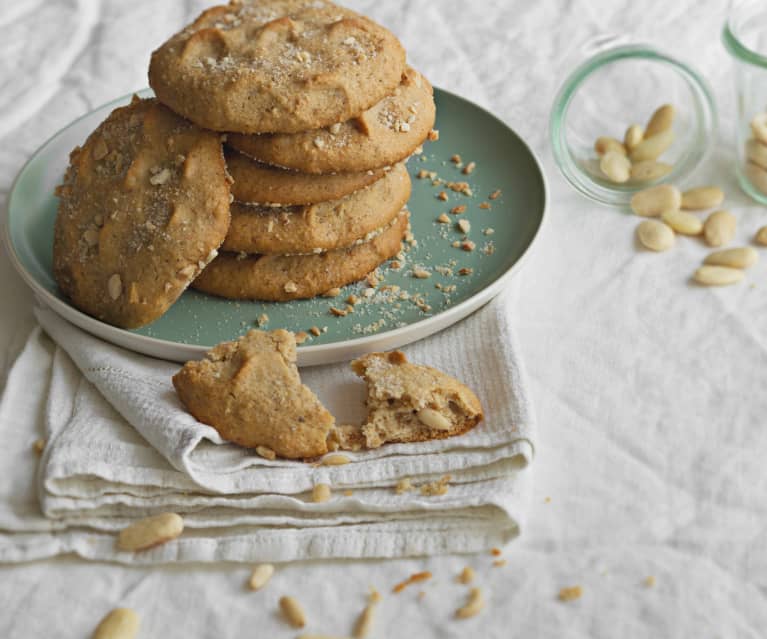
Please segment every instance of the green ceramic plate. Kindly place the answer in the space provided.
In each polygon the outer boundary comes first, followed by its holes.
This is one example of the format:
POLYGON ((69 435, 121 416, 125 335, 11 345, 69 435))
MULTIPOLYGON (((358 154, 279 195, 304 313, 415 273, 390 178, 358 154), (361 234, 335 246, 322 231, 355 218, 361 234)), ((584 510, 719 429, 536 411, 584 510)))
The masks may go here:
POLYGON ((12 263, 42 301, 71 322, 108 341, 151 356, 178 361, 199 357, 211 345, 237 337, 251 328, 263 313, 270 319, 266 327, 305 331, 315 326, 325 331, 299 348, 299 363, 306 366, 345 360, 373 350, 395 348, 425 337, 462 319, 504 289, 540 230, 546 207, 546 183, 538 161, 522 140, 500 120, 468 101, 444 91, 436 90, 440 140, 426 144, 423 155, 411 158, 408 165, 414 180, 413 194, 409 204, 415 245, 406 245, 404 264, 397 271, 388 264, 381 268, 382 281, 373 297, 363 297, 364 283, 347 286, 337 300, 321 299, 276 304, 227 301, 188 290, 162 318, 141 329, 129 331, 113 327, 78 312, 63 298, 52 277, 51 260, 53 228, 57 204, 53 192, 62 177, 70 150, 84 139, 116 107, 128 102, 130 95, 106 105, 73 122, 39 149, 18 175, 8 200, 5 237, 12 263), (414 177, 422 170, 432 171, 446 181, 469 181, 472 194, 468 196, 414 177), (477 247, 471 252, 452 244, 465 238, 454 223, 463 218, 471 224, 468 237, 477 247), (362 299, 346 317, 331 316, 330 306, 345 307, 344 300, 353 293, 362 299), (476 163, 476 170, 468 177, 449 159, 455 154, 476 163), (461 204, 467 207, 462 215, 449 215, 451 224, 437 223, 438 216, 461 204), (419 280, 412 275, 414 266, 429 270, 431 277, 419 280), (448 202, 437 198, 440 191, 448 193, 448 202), (502 194, 494 200, 488 196, 497 190, 502 194), (459 275, 460 269, 471 269, 470 275, 459 275), (490 209, 479 206, 489 202, 490 209))

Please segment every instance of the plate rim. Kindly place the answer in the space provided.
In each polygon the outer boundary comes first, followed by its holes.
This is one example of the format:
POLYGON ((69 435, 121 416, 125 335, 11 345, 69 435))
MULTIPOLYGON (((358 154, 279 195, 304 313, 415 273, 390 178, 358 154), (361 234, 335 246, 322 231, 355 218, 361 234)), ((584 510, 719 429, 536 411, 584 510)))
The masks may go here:
MULTIPOLYGON (((481 111, 514 134, 532 159, 541 179, 543 202, 540 219, 530 241, 516 261, 491 283, 460 303, 432 316, 407 325, 381 333, 318 345, 299 346, 297 350, 300 366, 311 366, 349 359, 346 357, 333 357, 335 351, 368 352, 371 347, 384 341, 403 345, 423 339, 460 321, 498 295, 508 282, 522 267, 539 238, 549 216, 550 194, 548 181, 540 159, 527 142, 510 126, 498 116, 472 101, 445 89, 434 86, 435 90, 481 111), (411 340, 405 337, 412 332, 419 335, 411 340)), ((94 108, 60 128, 40 145, 20 168, 10 185, 2 217, 2 238, 9 260, 24 282, 41 301, 66 320, 94 335, 137 353, 162 359, 169 359, 155 354, 159 351, 173 351, 186 353, 179 362, 201 357, 215 345, 205 346, 181 343, 134 333, 108 324, 86 314, 47 290, 22 263, 11 237, 10 221, 11 205, 17 190, 17 184, 29 165, 39 157, 43 149, 66 131, 97 111, 125 103, 134 95, 152 94, 151 89, 145 88, 121 96, 94 108), (134 346, 125 343, 135 341, 138 345, 134 346)))

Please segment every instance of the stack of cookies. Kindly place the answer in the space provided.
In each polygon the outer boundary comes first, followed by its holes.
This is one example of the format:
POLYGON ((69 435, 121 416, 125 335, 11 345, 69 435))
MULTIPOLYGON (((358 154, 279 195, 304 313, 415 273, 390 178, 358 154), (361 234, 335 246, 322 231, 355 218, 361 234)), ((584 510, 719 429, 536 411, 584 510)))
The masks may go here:
POLYGON ((148 76, 157 99, 139 100, 112 113, 73 155, 63 184, 58 191, 60 202, 54 241, 54 274, 60 287, 78 308, 109 323, 133 329, 160 317, 189 285, 208 293, 232 299, 279 301, 312 297, 361 279, 401 250, 401 242, 409 229, 410 178, 403 164, 430 135, 436 117, 431 85, 406 63, 404 49, 392 33, 366 18, 326 0, 234 0, 228 5, 211 8, 153 53, 148 76))
POLYGON ((404 49, 390 32, 363 17, 329 2, 283 1, 237 3, 208 10, 193 25, 169 40, 152 57, 149 80, 160 100, 185 117, 206 128, 227 132, 226 161, 234 181, 231 225, 220 254, 192 284, 200 291, 228 298, 279 301, 312 297, 358 280, 400 251, 401 241, 408 230, 409 175, 402 163, 427 139, 436 115, 431 86, 417 71, 406 67, 404 49))

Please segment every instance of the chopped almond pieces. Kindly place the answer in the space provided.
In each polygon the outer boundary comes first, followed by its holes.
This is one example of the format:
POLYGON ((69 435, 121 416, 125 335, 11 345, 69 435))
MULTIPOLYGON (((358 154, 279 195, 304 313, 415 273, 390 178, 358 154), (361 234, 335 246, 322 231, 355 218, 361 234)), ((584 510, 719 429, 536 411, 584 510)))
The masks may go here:
POLYGON ((401 592, 410 585, 416 583, 426 581, 432 578, 432 573, 427 571, 423 571, 412 575, 406 580, 395 585, 392 592, 396 594, 401 592))

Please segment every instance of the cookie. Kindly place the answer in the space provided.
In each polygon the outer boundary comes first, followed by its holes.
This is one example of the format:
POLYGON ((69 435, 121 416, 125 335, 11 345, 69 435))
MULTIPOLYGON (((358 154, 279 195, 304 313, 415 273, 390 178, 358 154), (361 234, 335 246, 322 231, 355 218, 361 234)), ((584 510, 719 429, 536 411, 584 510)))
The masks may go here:
POLYGON ((193 283, 193 287, 200 291, 226 298, 241 300, 285 301, 314 297, 336 287, 340 287, 359 280, 401 250, 401 242, 409 227, 409 214, 405 210, 388 229, 368 242, 351 247, 314 255, 290 256, 251 256, 223 253, 216 258, 193 283))
POLYGON ((383 177, 386 172, 382 169, 351 173, 318 176, 280 168, 257 162, 238 152, 229 150, 226 154, 227 167, 233 179, 232 192, 236 201, 249 204, 275 204, 283 206, 306 205, 340 199, 373 183, 383 177))
POLYGON ((215 255, 229 228, 230 181, 225 166, 220 136, 188 122, 154 99, 136 99, 128 106, 116 109, 89 137, 83 146, 72 151, 63 184, 57 188, 59 204, 54 233, 53 274, 61 290, 78 309, 105 322, 128 329, 146 325, 162 315, 215 255))
POLYGON ((195 22, 173 36, 152 54, 148 80, 159 99, 175 111, 202 126, 214 130, 247 133, 279 132, 291 133, 319 128, 356 117, 391 93, 397 86, 406 67, 404 48, 391 32, 367 18, 325 0, 236 0, 225 6, 214 7, 202 13, 195 22))
POLYGON ((356 172, 392 165, 408 157, 423 143, 434 125, 436 112, 432 87, 424 77, 412 68, 408 68, 397 91, 368 110, 358 118, 328 128, 289 135, 229 135, 227 143, 232 147, 253 158, 266 163, 313 174, 356 172))
POLYGON ((203 360, 188 362, 173 378, 173 384, 182 403, 197 420, 214 427, 225 440, 250 448, 267 447, 282 458, 295 459, 316 457, 328 452, 328 437, 334 428, 334 418, 322 405, 314 393, 301 383, 296 363, 296 342, 293 334, 283 330, 268 332, 253 330, 236 341, 219 344, 210 351, 203 360))
POLYGON ((352 362, 353 371, 365 380, 368 386, 367 406, 368 410, 367 421, 361 428, 367 448, 377 448, 386 443, 418 442, 461 435, 475 427, 483 418, 482 407, 476 395, 464 384, 444 373, 431 367, 410 363, 402 352, 397 351, 389 353, 372 353, 352 362))
POLYGON ((222 248, 227 251, 269 255, 285 255, 308 254, 348 247, 387 226, 400 212, 410 197, 411 183, 409 175, 403 164, 395 167, 384 177, 370 186, 342 199, 313 205, 276 208, 236 204, 232 205, 232 223, 222 248))

